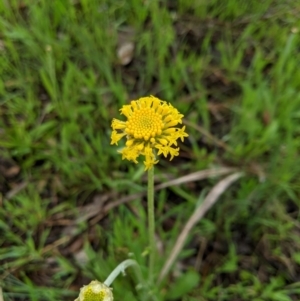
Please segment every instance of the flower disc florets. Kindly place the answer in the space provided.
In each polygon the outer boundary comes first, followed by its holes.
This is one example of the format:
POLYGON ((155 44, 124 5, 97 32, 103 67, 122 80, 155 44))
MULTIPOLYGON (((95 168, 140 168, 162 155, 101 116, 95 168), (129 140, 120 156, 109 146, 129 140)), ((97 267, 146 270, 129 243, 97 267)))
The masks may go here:
POLYGON ((185 131, 185 126, 177 129, 176 125, 181 124, 183 116, 170 104, 155 97, 151 96, 141 98, 135 101, 131 101, 131 105, 125 105, 120 109, 121 113, 127 118, 127 121, 121 121, 117 119, 113 119, 112 124, 113 131, 111 137, 111 144, 117 144, 120 139, 125 136, 127 137, 126 147, 121 150, 122 158, 138 163, 137 157, 142 154, 145 158, 144 164, 146 170, 150 168, 157 163, 156 156, 162 154, 166 157, 167 155, 171 156, 170 160, 179 155, 179 148, 172 147, 173 145, 177 146, 177 138, 182 140, 189 135, 185 131))
POLYGON ((112 289, 107 286, 104 284, 96 280, 94 280, 89 284, 85 286, 84 286, 80 289, 80 293, 78 298, 73 301, 113 301, 113 298, 112 289))

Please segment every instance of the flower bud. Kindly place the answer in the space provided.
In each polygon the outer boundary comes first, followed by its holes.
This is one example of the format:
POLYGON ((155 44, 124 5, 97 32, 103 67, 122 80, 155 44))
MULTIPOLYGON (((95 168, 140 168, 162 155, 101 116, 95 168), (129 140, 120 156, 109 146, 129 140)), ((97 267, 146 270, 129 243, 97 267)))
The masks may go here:
POLYGON ((78 298, 73 301, 113 301, 113 298, 112 289, 107 286, 104 284, 96 280, 94 280, 89 284, 85 286, 84 286, 80 289, 80 293, 78 298))

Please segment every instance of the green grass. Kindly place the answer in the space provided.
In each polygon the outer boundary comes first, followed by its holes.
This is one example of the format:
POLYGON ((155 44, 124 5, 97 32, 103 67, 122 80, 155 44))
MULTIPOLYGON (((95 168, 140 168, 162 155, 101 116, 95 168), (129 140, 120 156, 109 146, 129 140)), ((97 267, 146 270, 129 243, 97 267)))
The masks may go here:
MULTIPOLYGON (((6 300, 74 300, 80 287, 94 279, 102 281, 119 262, 130 257, 140 262, 143 274, 147 276, 147 227, 145 197, 135 197, 130 203, 117 206, 104 215, 100 203, 110 204, 126 196, 145 191, 146 180, 142 166, 122 161, 116 146, 110 146, 111 120, 119 117, 119 108, 133 99, 152 94, 170 102, 185 115, 189 137, 181 147, 181 155, 170 162, 162 158, 156 170, 157 183, 201 170, 219 166, 235 167, 245 172, 245 176, 225 192, 217 203, 192 231, 178 261, 167 278, 153 290, 159 300, 246 300, 283 301, 298 300, 300 296, 299 180, 300 168, 300 102, 299 37, 300 33, 299 6, 295 1, 192 0, 164 1, 110 1, 106 0, 46 1, 0 1, 0 262, 1 268, 0 279, 6 300), (122 41, 132 41, 135 46, 132 63, 122 67, 116 53, 122 41), (88 217, 85 212, 92 203, 96 206, 88 217), (204 131, 213 135, 214 139, 202 134, 204 131)), ((191 214, 218 179, 214 179, 167 188, 156 193, 156 228, 162 248, 156 267, 157 274, 166 260, 178 235, 191 214)), ((115 300, 144 300, 146 291, 137 289, 133 272, 128 270, 127 276, 118 278, 113 284, 115 300)))

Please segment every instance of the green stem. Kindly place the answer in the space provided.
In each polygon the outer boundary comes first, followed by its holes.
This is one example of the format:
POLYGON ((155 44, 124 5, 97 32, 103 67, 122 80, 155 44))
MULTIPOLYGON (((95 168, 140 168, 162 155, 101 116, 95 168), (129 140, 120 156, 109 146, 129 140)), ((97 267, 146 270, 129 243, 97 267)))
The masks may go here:
POLYGON ((121 273, 125 274, 125 269, 129 267, 130 266, 137 266, 139 269, 139 267, 136 261, 131 259, 127 259, 119 264, 111 273, 104 282, 105 285, 109 287, 119 274, 121 273))
POLYGON ((148 170, 148 196, 147 194, 148 202, 148 220, 149 242, 150 250, 149 259, 149 281, 152 282, 155 258, 155 228, 154 207, 154 167, 153 167, 148 170))

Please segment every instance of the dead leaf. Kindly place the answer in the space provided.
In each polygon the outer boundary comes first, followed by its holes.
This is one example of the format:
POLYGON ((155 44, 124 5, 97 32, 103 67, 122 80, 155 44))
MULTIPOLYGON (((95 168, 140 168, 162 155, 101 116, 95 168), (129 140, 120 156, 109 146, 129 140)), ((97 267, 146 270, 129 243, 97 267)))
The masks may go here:
POLYGON ((117 52, 117 55, 121 64, 123 65, 127 65, 131 62, 133 58, 134 48, 134 44, 131 42, 124 42, 119 48, 117 52))
POLYGON ((14 166, 12 166, 8 168, 1 168, 1 170, 5 177, 11 178, 12 177, 16 176, 20 171, 20 167, 16 165, 14 166))

